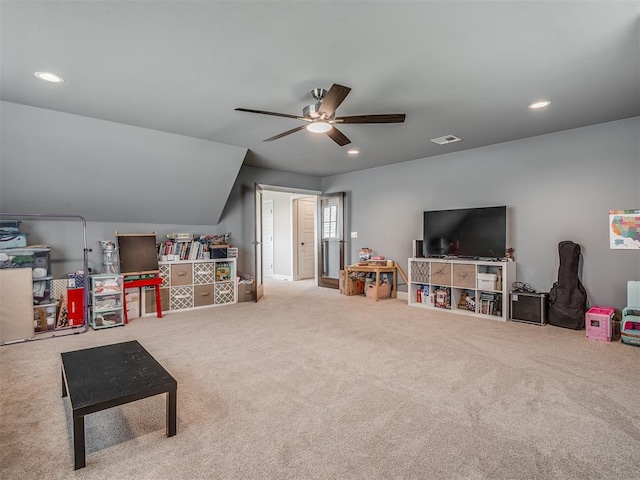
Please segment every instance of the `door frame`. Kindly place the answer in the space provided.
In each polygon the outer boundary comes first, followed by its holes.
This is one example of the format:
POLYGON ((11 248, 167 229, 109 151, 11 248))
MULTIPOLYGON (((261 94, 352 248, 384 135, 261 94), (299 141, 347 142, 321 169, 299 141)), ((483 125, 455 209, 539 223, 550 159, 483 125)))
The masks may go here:
MULTIPOLYGON (((322 191, 292 187, 287 187, 254 183, 254 258, 254 272, 256 287, 254 290, 254 299, 257 303, 264 293, 264 287, 262 267, 263 267, 262 256, 262 222, 261 218, 262 214, 261 209, 264 191, 284 192, 294 195, 316 197, 316 202, 318 202, 317 198, 322 195, 322 191), (258 210, 258 194, 260 197, 259 202, 260 208, 258 210)), ((291 248, 293 251, 293 234, 291 237, 291 248)), ((314 276, 318 277, 319 272, 317 270, 314 276)), ((292 234, 293 232, 293 223, 292 225, 292 234)), ((292 270, 293 268, 293 260, 292 262, 292 270)))
POLYGON ((345 258, 345 246, 347 241, 345 237, 346 225, 345 201, 346 197, 346 192, 333 192, 335 193, 321 195, 318 199, 317 208, 317 236, 318 240, 317 285, 323 287, 339 289, 339 273, 337 278, 327 277, 322 276, 324 259, 323 239, 322 237, 323 233, 322 229, 323 215, 322 208, 324 200, 333 199, 338 199, 337 231, 338 235, 336 243, 339 245, 339 266, 338 271, 344 270, 345 258))

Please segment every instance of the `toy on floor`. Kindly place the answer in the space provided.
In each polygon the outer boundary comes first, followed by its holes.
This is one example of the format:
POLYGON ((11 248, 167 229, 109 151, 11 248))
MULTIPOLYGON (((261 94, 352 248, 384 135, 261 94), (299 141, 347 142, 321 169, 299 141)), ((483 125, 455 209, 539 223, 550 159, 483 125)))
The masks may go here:
POLYGON ((640 281, 628 281, 627 286, 627 300, 628 306, 622 309, 621 332, 621 341, 626 344, 640 346, 640 281))

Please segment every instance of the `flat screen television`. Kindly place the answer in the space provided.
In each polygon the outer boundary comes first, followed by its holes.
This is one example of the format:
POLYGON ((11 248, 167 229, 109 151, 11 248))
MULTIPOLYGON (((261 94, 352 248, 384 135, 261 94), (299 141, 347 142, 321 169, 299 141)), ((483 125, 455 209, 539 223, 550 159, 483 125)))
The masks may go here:
POLYGON ((423 242, 424 254, 429 257, 440 256, 472 258, 505 258, 506 242, 506 206, 430 211, 424 211, 423 224, 424 233, 423 242))

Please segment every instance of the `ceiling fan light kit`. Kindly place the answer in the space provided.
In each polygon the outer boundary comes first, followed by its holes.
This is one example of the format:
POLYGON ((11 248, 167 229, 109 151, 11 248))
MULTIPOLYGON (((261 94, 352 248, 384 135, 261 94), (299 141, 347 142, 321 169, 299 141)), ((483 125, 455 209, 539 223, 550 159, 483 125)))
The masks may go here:
POLYGON ((333 127, 331 124, 325 121, 315 121, 313 122, 308 124, 306 127, 307 130, 313 133, 325 133, 332 129, 333 127))
POLYGON ((352 89, 338 84, 333 84, 328 91, 317 87, 310 92, 316 103, 304 107, 302 116, 298 116, 274 112, 242 108, 238 108, 234 110, 289 118, 310 122, 305 126, 301 126, 264 140, 266 142, 278 139, 304 129, 314 133, 324 133, 341 147, 352 142, 334 125, 338 123, 347 124, 363 124, 404 123, 406 114, 389 114, 359 115, 336 117, 335 111, 352 89))

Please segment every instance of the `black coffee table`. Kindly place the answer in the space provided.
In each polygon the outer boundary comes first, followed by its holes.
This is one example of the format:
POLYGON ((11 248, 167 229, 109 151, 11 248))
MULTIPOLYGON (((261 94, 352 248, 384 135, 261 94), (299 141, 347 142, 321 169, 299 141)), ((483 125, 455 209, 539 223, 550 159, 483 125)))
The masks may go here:
POLYGON ((84 416, 106 409, 167 392, 166 403, 166 435, 170 437, 176 435, 176 416, 177 382, 136 340, 122 343, 62 353, 62 397, 69 395, 73 416, 74 461, 76 470, 85 466, 85 443, 84 416))

